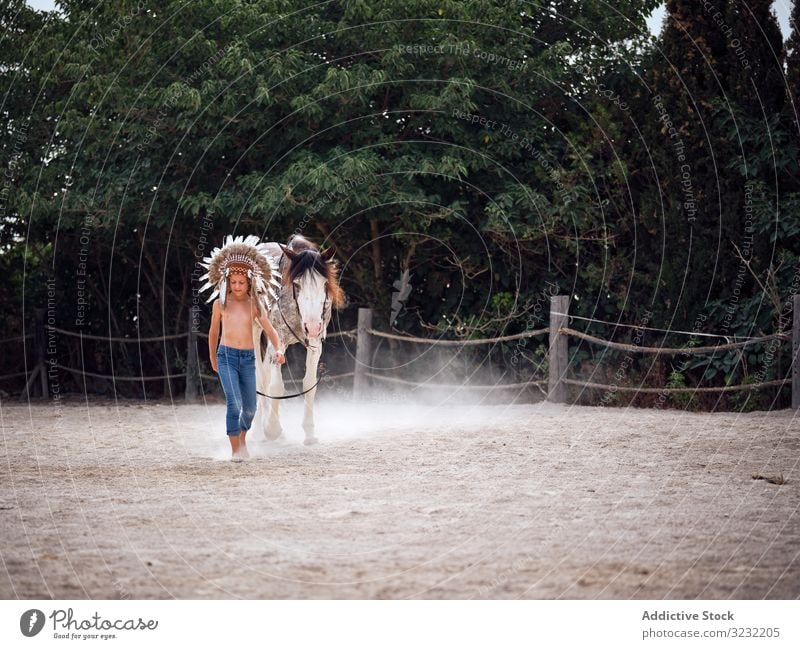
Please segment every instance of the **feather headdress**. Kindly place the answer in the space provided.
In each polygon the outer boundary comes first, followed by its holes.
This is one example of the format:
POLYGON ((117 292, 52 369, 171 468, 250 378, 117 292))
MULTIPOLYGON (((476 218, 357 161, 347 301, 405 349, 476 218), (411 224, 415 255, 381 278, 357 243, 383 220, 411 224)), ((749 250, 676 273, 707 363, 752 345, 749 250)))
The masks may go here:
POLYGON ((200 288, 200 292, 210 288, 214 289, 207 303, 219 296, 220 302, 224 308, 227 297, 227 282, 229 274, 242 273, 250 279, 251 298, 260 296, 267 308, 277 299, 275 289, 280 288, 278 266, 272 255, 267 254, 267 243, 259 243, 258 237, 252 235, 245 237, 228 235, 222 248, 214 248, 209 257, 205 257, 201 265, 209 271, 199 279, 208 281, 200 288))

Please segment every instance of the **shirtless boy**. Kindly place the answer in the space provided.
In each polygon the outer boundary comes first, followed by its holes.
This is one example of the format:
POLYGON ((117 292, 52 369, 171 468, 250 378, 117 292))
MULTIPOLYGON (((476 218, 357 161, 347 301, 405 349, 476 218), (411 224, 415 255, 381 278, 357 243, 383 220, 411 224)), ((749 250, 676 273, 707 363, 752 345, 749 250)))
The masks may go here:
POLYGON ((286 361, 278 334, 270 323, 264 310, 257 298, 251 298, 250 281, 247 275, 247 267, 230 264, 227 282, 227 296, 224 308, 218 299, 213 302, 211 322, 209 333, 209 353, 213 370, 218 373, 226 396, 227 411, 226 416, 226 431, 230 441, 233 461, 240 462, 249 456, 246 445, 246 434, 251 425, 256 409, 256 385, 255 356, 252 325, 254 321, 258 321, 266 334, 275 352, 275 363, 282 364, 286 361), (218 347, 221 326, 222 338, 218 347))

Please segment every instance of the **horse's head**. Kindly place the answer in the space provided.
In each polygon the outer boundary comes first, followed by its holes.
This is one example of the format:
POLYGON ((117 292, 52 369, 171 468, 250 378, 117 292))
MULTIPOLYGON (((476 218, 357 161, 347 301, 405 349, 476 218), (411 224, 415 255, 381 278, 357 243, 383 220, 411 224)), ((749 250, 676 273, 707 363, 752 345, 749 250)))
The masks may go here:
POLYGON ((311 247, 295 250, 286 246, 281 246, 290 263, 284 270, 284 288, 292 290, 300 313, 303 329, 309 339, 316 339, 322 334, 326 324, 325 320, 331 306, 340 307, 345 299, 338 283, 336 267, 332 261, 334 250, 330 248, 324 252, 311 247))

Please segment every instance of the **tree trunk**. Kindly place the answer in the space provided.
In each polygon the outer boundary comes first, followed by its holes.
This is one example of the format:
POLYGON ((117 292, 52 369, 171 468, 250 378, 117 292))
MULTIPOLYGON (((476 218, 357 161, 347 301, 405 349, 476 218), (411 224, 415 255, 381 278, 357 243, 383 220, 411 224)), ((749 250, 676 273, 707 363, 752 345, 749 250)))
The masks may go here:
POLYGON ((379 236, 378 220, 373 217, 370 221, 371 247, 371 254, 373 266, 373 273, 377 284, 381 277, 381 254, 379 236))

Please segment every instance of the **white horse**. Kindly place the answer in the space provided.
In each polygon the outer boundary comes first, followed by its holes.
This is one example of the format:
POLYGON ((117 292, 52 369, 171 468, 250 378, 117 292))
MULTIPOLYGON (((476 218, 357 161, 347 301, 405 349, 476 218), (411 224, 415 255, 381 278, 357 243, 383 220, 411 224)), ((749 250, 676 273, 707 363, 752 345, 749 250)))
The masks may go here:
MULTIPOLYGON (((266 243, 269 254, 279 261, 281 279, 280 288, 269 314, 270 321, 277 331, 285 350, 292 344, 302 344, 306 349, 306 365, 302 393, 305 402, 302 425, 305 433, 305 445, 316 444, 314 417, 314 400, 316 392, 317 371, 332 307, 340 307, 344 302, 344 295, 338 283, 336 267, 332 261, 333 248, 322 252, 316 245, 299 235, 294 235, 286 247, 276 243, 266 243)), ((262 429, 268 440, 279 440, 283 432, 279 417, 280 398, 286 396, 282 375, 282 367, 274 363, 274 352, 259 324, 254 324, 254 340, 256 352, 256 369, 258 404, 253 427, 262 429), (263 420, 268 410, 266 425, 263 420)))

